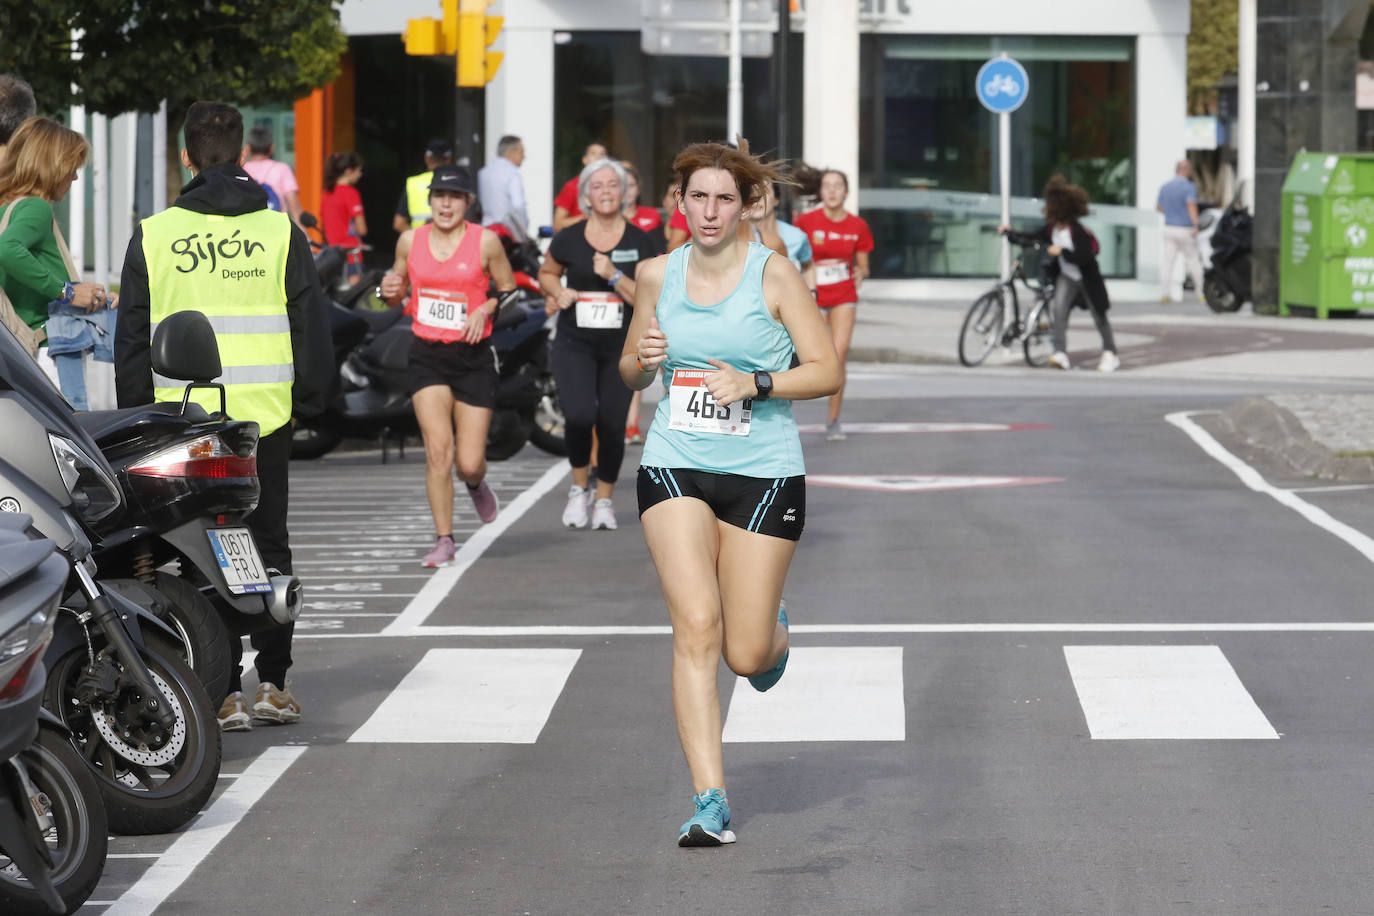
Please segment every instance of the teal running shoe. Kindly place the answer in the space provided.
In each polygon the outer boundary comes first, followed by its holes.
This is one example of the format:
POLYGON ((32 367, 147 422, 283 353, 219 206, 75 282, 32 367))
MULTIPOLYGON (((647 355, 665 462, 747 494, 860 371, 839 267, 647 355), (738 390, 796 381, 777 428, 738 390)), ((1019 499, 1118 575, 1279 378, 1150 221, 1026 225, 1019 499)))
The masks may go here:
MULTIPOLYGON (((755 689, 761 692, 767 691, 779 681, 785 670, 790 652, 790 647, 785 652, 778 664, 773 668, 761 674, 749 677, 748 681, 755 689)), ((782 623, 785 629, 789 629, 789 623, 785 608, 785 601, 780 602, 777 620, 782 623)))
POLYGON ((727 798, 721 789, 709 789, 693 798, 696 814, 681 826, 678 843, 679 847, 712 847, 736 842, 735 834, 728 829, 731 819, 727 798))

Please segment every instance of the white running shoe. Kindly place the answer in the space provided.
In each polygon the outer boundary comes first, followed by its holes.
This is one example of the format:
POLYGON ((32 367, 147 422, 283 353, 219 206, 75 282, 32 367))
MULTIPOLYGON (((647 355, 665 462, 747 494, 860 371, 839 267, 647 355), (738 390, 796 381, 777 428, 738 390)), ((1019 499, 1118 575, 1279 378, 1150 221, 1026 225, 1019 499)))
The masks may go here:
POLYGON ((1066 370, 1071 369, 1071 364, 1065 352, 1057 351, 1051 355, 1048 361, 1049 366, 1059 369, 1066 370))
POLYGON ((595 500, 592 516, 591 528, 595 530, 599 529, 608 530, 617 530, 617 524, 614 512, 612 498, 603 498, 595 500))
POLYGON ((566 506, 562 515, 562 522, 564 526, 571 528, 583 528, 587 526, 589 520, 588 505, 588 493, 583 488, 573 485, 570 489, 566 506))
POLYGON ((1115 351, 1103 351, 1099 363, 1097 367, 1098 371, 1108 373, 1116 371, 1121 366, 1121 362, 1115 351))

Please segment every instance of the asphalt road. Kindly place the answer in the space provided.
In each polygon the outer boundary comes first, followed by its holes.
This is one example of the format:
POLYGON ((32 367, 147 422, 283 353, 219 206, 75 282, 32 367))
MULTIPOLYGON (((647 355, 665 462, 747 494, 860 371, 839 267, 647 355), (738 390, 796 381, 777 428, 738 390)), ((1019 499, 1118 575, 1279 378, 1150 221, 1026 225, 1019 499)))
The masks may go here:
MULTIPOLYGON (((671 719, 667 619, 635 515, 631 465, 622 474, 616 533, 559 529, 567 481, 554 458, 529 450, 492 470, 504 516, 483 530, 460 498, 461 565, 435 574, 416 567, 430 540, 420 454, 382 466, 375 455, 339 456, 293 467, 293 541, 311 605, 298 633, 294 686, 306 709, 299 725, 225 735, 222 792, 194 828, 179 836, 113 839, 107 875, 84 913, 235 914, 256 911, 327 913, 1221 913, 1370 912, 1366 854, 1374 840, 1372 616, 1374 489, 1314 489, 1308 480, 1268 479, 1291 503, 1252 488, 1169 415, 1218 409, 1273 385, 1102 377, 1095 373, 856 366, 846 421, 880 424, 839 444, 806 433, 808 524, 787 585, 795 655, 779 688, 762 698, 722 669, 727 774, 738 844, 714 850, 680 850, 674 843, 692 795, 671 719)), ((798 419, 819 424, 823 406, 805 404, 798 419)))

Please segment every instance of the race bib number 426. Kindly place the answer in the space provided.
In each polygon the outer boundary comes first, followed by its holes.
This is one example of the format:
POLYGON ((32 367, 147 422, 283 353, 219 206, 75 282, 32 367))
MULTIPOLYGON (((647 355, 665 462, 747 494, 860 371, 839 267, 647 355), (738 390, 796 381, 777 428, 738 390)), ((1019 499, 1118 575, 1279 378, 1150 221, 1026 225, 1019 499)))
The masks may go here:
POLYGON ((430 327, 454 331, 462 331, 465 325, 467 306, 467 297, 461 293, 424 289, 419 289, 416 317, 419 322, 430 327))
POLYGON ((815 271, 817 285, 832 285, 842 283, 850 279, 850 266, 847 261, 835 259, 827 259, 816 262, 815 271))
POLYGON ((748 436, 750 427, 752 402, 748 399, 724 407, 715 401, 706 385, 706 377, 716 370, 677 369, 673 374, 670 389, 670 429, 722 435, 748 436))

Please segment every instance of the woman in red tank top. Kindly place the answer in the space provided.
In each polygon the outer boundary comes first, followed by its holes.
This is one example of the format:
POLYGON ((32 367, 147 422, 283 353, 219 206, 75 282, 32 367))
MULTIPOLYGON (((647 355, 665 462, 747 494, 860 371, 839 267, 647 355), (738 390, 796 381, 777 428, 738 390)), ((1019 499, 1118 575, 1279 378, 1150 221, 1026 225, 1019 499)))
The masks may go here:
POLYGON ((414 409, 426 447, 426 492, 436 527, 436 545, 421 561, 426 568, 450 565, 456 551, 453 539, 453 471, 463 480, 479 517, 486 523, 495 519, 499 503, 486 481, 485 446, 499 381, 495 353, 488 340, 498 300, 487 295, 491 280, 502 293, 516 288, 513 274, 497 235, 463 219, 476 191, 471 174, 456 165, 435 168, 428 194, 433 216, 430 222, 400 235, 393 269, 382 278, 381 295, 394 306, 410 290, 404 311, 411 316, 414 336, 410 357, 414 409))

